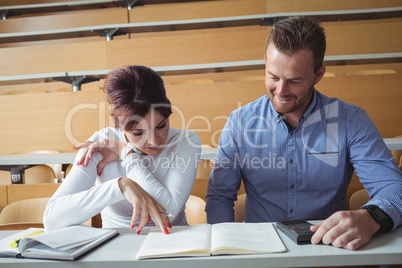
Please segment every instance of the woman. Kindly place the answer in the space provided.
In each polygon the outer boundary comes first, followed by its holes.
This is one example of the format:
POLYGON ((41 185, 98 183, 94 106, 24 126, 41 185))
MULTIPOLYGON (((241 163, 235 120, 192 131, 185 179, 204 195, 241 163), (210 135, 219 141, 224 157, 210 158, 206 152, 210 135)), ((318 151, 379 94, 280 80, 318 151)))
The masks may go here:
POLYGON ((77 155, 76 162, 65 180, 49 201, 44 214, 44 224, 47 229, 54 229, 82 223, 101 211, 102 217, 102 225, 106 228, 122 228, 137 225, 138 235, 145 224, 151 220, 150 214, 165 234, 171 225, 166 215, 160 213, 165 211, 175 216, 171 220, 172 225, 187 225, 184 209, 185 204, 192 190, 196 175, 201 145, 198 135, 192 131, 170 128, 169 117, 172 112, 161 77, 151 69, 143 66, 130 66, 111 72, 105 81, 104 92, 111 108, 111 112, 116 128, 106 128, 97 132, 86 142, 72 149, 81 149, 77 155), (136 220, 140 214, 140 221, 136 220))

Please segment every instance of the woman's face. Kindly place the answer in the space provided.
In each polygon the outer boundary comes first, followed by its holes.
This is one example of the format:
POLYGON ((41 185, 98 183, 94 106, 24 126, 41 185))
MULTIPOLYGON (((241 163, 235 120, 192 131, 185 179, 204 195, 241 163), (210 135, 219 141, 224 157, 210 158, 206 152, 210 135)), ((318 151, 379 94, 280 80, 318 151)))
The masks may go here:
POLYGON ((140 119, 133 129, 124 132, 127 140, 133 144, 137 148, 145 154, 150 155, 159 155, 163 151, 168 135, 170 126, 169 123, 169 117, 163 117, 161 113, 155 110, 148 112, 144 118, 140 119))

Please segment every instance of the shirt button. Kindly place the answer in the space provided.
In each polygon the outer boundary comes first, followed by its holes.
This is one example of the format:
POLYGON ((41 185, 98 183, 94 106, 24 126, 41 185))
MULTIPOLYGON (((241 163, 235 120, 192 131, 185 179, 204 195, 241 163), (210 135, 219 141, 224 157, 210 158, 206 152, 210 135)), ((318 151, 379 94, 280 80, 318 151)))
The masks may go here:
POLYGON ((289 212, 292 213, 293 213, 293 209, 290 209, 289 212))
POLYGON ((290 163, 292 164, 293 163, 293 159, 290 159, 290 163))
POLYGON ((294 185, 292 185, 289 187, 293 189, 294 187, 294 185))

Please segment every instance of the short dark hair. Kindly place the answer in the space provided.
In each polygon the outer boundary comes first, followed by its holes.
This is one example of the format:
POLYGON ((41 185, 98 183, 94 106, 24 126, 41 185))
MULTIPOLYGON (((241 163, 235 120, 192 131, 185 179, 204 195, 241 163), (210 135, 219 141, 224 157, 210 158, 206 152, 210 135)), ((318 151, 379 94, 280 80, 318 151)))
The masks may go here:
POLYGON ((152 109, 161 113, 166 119, 172 113, 170 100, 166 97, 166 92, 163 81, 159 74, 150 68, 144 66, 134 65, 130 65, 123 68, 114 70, 109 73, 105 81, 103 90, 107 100, 111 107, 111 114, 116 127, 128 131, 135 127, 139 120, 145 116, 152 109))
POLYGON ((273 43, 278 51, 285 54, 291 55, 302 49, 308 49, 313 52, 314 62, 314 71, 316 72, 323 65, 323 61, 326 48, 326 40, 324 28, 320 25, 320 21, 314 17, 298 16, 294 16, 277 22, 273 25, 270 33, 267 39, 265 47, 265 54, 270 43, 273 43))

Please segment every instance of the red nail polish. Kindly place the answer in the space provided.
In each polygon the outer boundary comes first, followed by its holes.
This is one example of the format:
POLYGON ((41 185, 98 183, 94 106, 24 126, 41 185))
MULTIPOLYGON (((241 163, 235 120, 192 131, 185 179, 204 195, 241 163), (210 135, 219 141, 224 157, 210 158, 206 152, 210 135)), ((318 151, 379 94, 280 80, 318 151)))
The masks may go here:
POLYGON ((72 150, 76 150, 76 147, 73 147, 72 150))
POLYGON ((86 167, 86 164, 84 162, 83 167, 86 167))
POLYGON ((135 233, 137 233, 137 235, 139 235, 141 231, 139 230, 135 233))
POLYGON ((102 174, 101 170, 98 174, 98 176, 101 176, 101 172, 102 174))
POLYGON ((171 230, 172 227, 171 222, 170 224, 169 222, 168 226, 171 230))
POLYGON ((131 228, 133 229, 135 225, 132 225, 131 228))
POLYGON ((77 165, 80 165, 82 163, 79 161, 78 160, 77 165))
POLYGON ((166 227, 164 230, 165 235, 166 234, 170 234, 169 233, 167 229, 166 227))

